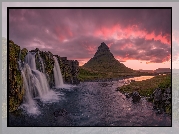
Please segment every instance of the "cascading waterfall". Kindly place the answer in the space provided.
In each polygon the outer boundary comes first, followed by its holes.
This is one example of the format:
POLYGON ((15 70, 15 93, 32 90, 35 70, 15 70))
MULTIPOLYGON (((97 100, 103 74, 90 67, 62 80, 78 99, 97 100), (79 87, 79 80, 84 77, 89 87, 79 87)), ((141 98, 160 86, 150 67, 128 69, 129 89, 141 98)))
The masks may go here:
MULTIPOLYGON (((54 91, 50 90, 45 74, 36 69, 35 54, 37 53, 30 52, 26 55, 25 59, 25 63, 22 70, 21 71, 23 78, 23 82, 25 90, 24 103, 24 105, 27 111, 28 112, 32 114, 37 114, 39 113, 37 104, 36 103, 34 99, 35 98, 37 98, 44 102, 48 102, 56 100, 58 100, 58 96, 57 95, 54 91)), ((42 60, 40 61, 43 62, 42 60)), ((43 63, 41 64, 44 65, 43 63)))
POLYGON ((39 52, 38 50, 38 55, 42 68, 42 72, 45 73, 45 69, 43 60, 40 56, 39 52))
POLYGON ((64 85, 62 76, 58 61, 57 60, 57 59, 54 55, 53 59, 54 57, 55 62, 53 70, 54 72, 55 83, 55 87, 58 88, 65 86, 64 85))
POLYGON ((36 70, 35 54, 37 53, 33 52, 30 52, 26 55, 25 59, 25 63, 27 63, 30 67, 31 69, 36 70))

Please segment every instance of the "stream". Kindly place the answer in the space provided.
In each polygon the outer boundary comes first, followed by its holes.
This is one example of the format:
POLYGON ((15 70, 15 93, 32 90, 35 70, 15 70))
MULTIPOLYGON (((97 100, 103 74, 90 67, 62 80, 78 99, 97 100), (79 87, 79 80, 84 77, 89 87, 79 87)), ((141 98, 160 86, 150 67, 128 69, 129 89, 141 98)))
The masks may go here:
POLYGON ((38 114, 30 114, 21 107, 17 112, 13 113, 9 113, 9 118, 8 122, 9 126, 171 126, 171 116, 164 114, 157 114, 153 108, 152 103, 147 102, 145 98, 141 98, 140 103, 133 103, 131 98, 127 98, 121 93, 116 91, 116 88, 122 85, 121 81, 114 81, 110 82, 83 82, 76 86, 72 86, 67 88, 53 89, 54 93, 59 97, 55 101, 47 102, 42 102, 40 99, 36 98, 35 101, 38 105, 38 114), (64 111, 66 112, 62 115, 57 115, 54 113, 59 113, 59 111, 64 111))

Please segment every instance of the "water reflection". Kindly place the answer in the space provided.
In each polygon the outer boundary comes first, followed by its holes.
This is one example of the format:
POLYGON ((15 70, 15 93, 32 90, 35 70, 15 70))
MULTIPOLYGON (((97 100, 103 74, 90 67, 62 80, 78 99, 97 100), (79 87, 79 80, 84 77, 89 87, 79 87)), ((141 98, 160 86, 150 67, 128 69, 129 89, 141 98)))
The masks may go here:
POLYGON ((155 76, 140 76, 140 77, 126 78, 128 79, 119 80, 118 83, 118 87, 125 85, 127 85, 131 83, 129 82, 137 81, 141 81, 153 78, 155 76))
POLYGON ((155 76, 141 76, 139 77, 135 77, 127 79, 125 80, 129 80, 132 81, 130 80, 140 81, 150 79, 154 77, 155 76))

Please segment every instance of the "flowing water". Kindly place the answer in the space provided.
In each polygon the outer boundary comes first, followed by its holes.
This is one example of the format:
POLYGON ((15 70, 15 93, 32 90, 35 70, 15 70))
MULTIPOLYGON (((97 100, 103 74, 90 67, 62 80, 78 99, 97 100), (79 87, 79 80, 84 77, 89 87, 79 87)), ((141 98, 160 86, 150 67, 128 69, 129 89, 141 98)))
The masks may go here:
MULTIPOLYGON (((130 97, 128 100, 122 93, 116 91, 116 88, 121 86, 125 84, 125 81, 130 81, 131 79, 115 81, 107 82, 84 82, 79 84, 75 86, 69 85, 65 85, 63 81, 60 68, 56 57, 54 57, 55 62, 54 69, 55 89, 50 89, 47 81, 46 76, 43 72, 36 70, 35 53, 28 53, 25 59, 25 63, 21 70, 25 89, 24 103, 19 107, 19 110, 13 113, 9 113, 9 118, 8 122, 9 126, 171 126, 171 116, 164 114, 158 114, 154 111, 151 103, 147 102, 145 98, 142 98, 139 103, 133 103, 130 97)), ((43 60, 41 59, 41 63, 43 66, 43 60)), ((134 78, 134 80, 139 80, 139 78, 134 78)), ((140 80, 144 80, 144 78, 140 78, 140 80)))
POLYGON ((59 88, 64 86, 63 80, 60 68, 56 57, 54 56, 55 63, 54 66, 53 70, 54 72, 55 84, 55 88, 59 88))
POLYGON ((146 101, 143 97, 140 102, 134 104, 131 99, 132 98, 127 99, 124 95, 116 91, 116 89, 119 85, 119 81, 114 81, 112 82, 87 82, 81 83, 77 86, 70 89, 54 89, 55 92, 59 94, 60 101, 49 103, 44 103, 37 99, 36 101, 39 105, 39 109, 41 113, 37 116, 31 115, 33 114, 28 114, 23 111, 18 115, 10 114, 9 121, 10 126, 171 126, 171 116, 163 114, 157 114, 153 109, 152 104, 146 101), (54 112, 59 110, 64 109, 68 112, 64 116, 60 115, 56 117, 54 116, 54 112))
MULTIPOLYGON (((43 102, 53 102, 54 100, 59 101, 58 94, 56 93, 52 90, 50 90, 46 77, 46 76, 44 73, 37 70, 36 69, 35 54, 37 53, 30 52, 26 55, 25 59, 25 63, 22 68, 21 71, 21 72, 23 79, 23 85, 25 89, 25 94, 24 98, 23 103, 21 106, 21 108, 25 110, 29 114, 33 114, 37 115, 41 113, 39 110, 39 107, 35 99, 39 99, 43 102)), ((42 65, 44 65, 42 62, 43 62, 42 59, 41 61, 42 65)), ((44 72, 44 69, 43 70, 44 72)))

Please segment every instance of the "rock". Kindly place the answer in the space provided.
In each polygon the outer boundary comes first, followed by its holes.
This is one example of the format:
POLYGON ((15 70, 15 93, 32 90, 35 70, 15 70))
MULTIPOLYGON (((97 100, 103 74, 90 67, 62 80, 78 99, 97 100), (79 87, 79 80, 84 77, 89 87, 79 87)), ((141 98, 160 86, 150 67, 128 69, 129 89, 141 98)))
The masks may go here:
POLYGON ((132 100, 135 104, 136 103, 140 101, 141 97, 137 91, 134 91, 132 94, 132 100))
POLYGON ((65 116, 68 114, 66 110, 64 109, 61 109, 57 110, 53 113, 55 117, 62 116, 64 117, 65 116))
POLYGON ((18 62, 20 57, 19 55, 21 48, 20 50, 20 46, 16 45, 13 41, 9 41, 9 72, 9 103, 8 102, 9 106, 9 112, 12 112, 18 109, 18 108, 23 101, 23 98, 25 91, 23 84, 23 79, 21 74, 21 70, 20 72, 18 62))
POLYGON ((133 94, 134 93, 125 93, 126 98, 130 98, 133 94))
POLYGON ((171 86, 170 88, 162 89, 157 88, 153 93, 150 98, 151 98, 152 101, 154 106, 153 107, 158 110, 157 113, 161 113, 163 111, 167 113, 171 114, 171 86))
POLYGON ((79 62, 76 60, 67 60, 67 57, 59 57, 58 55, 58 59, 60 66, 63 78, 65 83, 72 84, 79 84, 80 81, 78 80, 79 66, 79 62))
POLYGON ((163 113, 161 109, 157 109, 157 113, 156 111, 157 114, 162 114, 163 113))
POLYGON ((162 93, 161 89, 156 89, 153 94, 154 98, 154 102, 157 103, 159 103, 162 99, 162 93))

